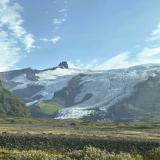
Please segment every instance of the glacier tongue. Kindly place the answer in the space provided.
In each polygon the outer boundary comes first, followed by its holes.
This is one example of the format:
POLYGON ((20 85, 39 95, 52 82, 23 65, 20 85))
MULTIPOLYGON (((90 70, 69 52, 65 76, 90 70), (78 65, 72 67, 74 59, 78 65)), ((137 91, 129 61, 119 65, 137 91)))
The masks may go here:
POLYGON ((128 95, 133 91, 133 87, 138 83, 147 79, 148 78, 148 74, 146 72, 140 73, 142 72, 135 72, 137 71, 118 73, 120 72, 116 72, 112 71, 114 72, 109 72, 98 74, 94 74, 88 75, 82 78, 81 83, 83 86, 81 89, 80 93, 78 94, 77 95, 75 99, 75 103, 80 101, 85 97, 83 96, 89 93, 93 95, 90 99, 80 104, 80 107, 89 108, 87 107, 91 108, 103 106, 107 107, 111 105, 115 101, 124 97, 128 95))
POLYGON ((76 105, 68 108, 62 109, 59 113, 57 117, 57 119, 77 118, 81 118, 90 114, 93 112, 94 108, 98 108, 102 110, 107 111, 108 108, 124 98, 130 96, 134 90, 135 85, 148 79, 149 76, 154 76, 154 69, 138 70, 134 69, 132 70, 128 69, 130 70, 124 69, 126 70, 118 70, 108 71, 101 73, 95 73, 93 72, 88 74, 81 78, 80 84, 79 84, 81 87, 80 92, 76 95, 75 99, 75 103, 81 102, 78 106, 78 108, 76 105), (83 102, 82 101, 85 95, 87 95, 88 94, 92 94, 91 98, 83 102))
POLYGON ((53 98, 55 92, 62 89, 67 86, 69 81, 75 76, 81 72, 80 70, 72 69, 73 68, 69 69, 65 69, 57 68, 58 69, 51 71, 53 70, 46 71, 35 75, 39 77, 38 80, 38 82, 37 83, 44 86, 44 90, 41 91, 37 94, 41 94, 43 96, 43 100, 48 100, 53 98))
POLYGON ((58 116, 54 119, 79 119, 85 117, 83 116, 87 116, 93 113, 95 111, 89 110, 87 110, 83 108, 77 107, 68 107, 70 108, 65 108, 59 111, 58 116))

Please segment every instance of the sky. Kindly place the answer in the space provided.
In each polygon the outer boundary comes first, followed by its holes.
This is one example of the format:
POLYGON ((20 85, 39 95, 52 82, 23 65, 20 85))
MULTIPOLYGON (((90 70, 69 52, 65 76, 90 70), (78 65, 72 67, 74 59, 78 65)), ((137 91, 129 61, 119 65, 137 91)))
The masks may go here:
POLYGON ((135 65, 151 63, 160 63, 160 0, 86 0, 0 0, 0 71, 10 70, 29 67, 37 69, 52 67, 57 65, 62 61, 68 61, 73 66, 78 66, 82 68, 98 70, 103 70, 119 68, 124 68, 135 65))

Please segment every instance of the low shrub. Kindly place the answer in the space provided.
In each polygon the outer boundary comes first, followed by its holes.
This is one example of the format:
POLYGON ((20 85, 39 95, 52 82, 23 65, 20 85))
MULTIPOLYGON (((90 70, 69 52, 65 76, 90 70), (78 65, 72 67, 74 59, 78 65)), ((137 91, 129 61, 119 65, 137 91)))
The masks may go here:
POLYGON ((160 160, 160 147, 156 149, 150 151, 145 155, 144 160, 160 160))
POLYGON ((73 160, 77 159, 75 160, 143 160, 142 156, 141 156, 138 154, 132 154, 134 155, 127 153, 121 153, 117 154, 113 152, 114 153, 109 153, 103 150, 97 149, 99 148, 90 147, 86 147, 84 150, 74 151, 70 153, 69 152, 69 157, 73 159, 73 160))
POLYGON ((15 151, 9 154, 7 158, 9 158, 9 160, 71 160, 70 158, 64 155, 50 153, 43 151, 38 151, 32 150, 30 151, 25 151, 19 152, 21 151, 15 151))
POLYGON ((130 153, 134 151, 141 154, 145 153, 156 148, 160 147, 160 143, 159 141, 141 140, 119 139, 91 137, 86 137, 66 136, 64 135, 58 136, 50 134, 36 135, 32 135, 28 134, 24 135, 4 134, 0 134, 0 147, 14 149, 31 150, 37 150, 37 149, 41 150, 45 149, 52 150, 64 151, 62 150, 82 150, 87 146, 91 146, 97 148, 104 149, 109 152, 128 152, 130 153))
POLYGON ((143 160, 142 156, 141 156, 137 154, 121 153, 115 154, 117 153, 109 153, 103 150, 98 149, 93 147, 86 147, 86 148, 82 150, 70 151, 69 153, 67 152, 60 153, 52 152, 48 152, 37 150, 39 151, 34 150, 26 151, 10 150, 10 152, 8 149, 8 153, 5 152, 3 159, 4 160, 143 160))

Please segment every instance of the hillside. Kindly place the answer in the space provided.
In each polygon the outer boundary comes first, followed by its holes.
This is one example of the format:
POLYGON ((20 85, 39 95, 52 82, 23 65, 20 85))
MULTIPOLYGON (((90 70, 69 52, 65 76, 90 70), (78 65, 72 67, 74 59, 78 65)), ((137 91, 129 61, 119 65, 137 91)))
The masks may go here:
POLYGON ((160 114, 160 82, 160 74, 158 73, 157 72, 154 76, 150 76, 147 80, 138 84, 134 87, 134 92, 128 97, 121 100, 112 106, 109 107, 107 111, 108 112, 100 111, 101 110, 96 111, 96 114, 91 118, 100 119, 108 119, 116 121, 123 120, 130 120, 147 119, 145 120, 154 119, 158 119, 158 118, 160 114))
POLYGON ((2 86, 0 82, 0 116, 14 116, 18 117, 29 116, 29 111, 28 113, 27 109, 23 103, 19 101, 17 97, 12 94, 7 90, 2 87, 2 86))
POLYGON ((60 105, 52 102, 42 101, 38 101, 38 102, 34 104, 31 106, 29 106, 29 109, 33 117, 52 117, 62 108, 64 108, 60 105))

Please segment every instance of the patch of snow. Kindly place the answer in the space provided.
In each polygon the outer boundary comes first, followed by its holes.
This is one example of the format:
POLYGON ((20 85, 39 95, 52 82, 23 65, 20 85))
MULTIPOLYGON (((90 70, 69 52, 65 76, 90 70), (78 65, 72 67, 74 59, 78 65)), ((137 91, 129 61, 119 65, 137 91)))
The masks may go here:
POLYGON ((48 100, 53 98, 55 92, 60 90, 67 86, 69 81, 76 75, 82 72, 80 71, 82 70, 73 69, 75 68, 65 69, 58 68, 55 70, 50 70, 46 71, 36 74, 37 77, 39 77, 38 80, 37 84, 44 86, 44 89, 41 91, 37 93, 37 95, 40 94, 43 96, 42 100, 48 100))
POLYGON ((38 102, 38 100, 33 101, 25 104, 27 105, 25 106, 30 106, 38 102))
POLYGON ((56 79, 50 80, 40 81, 38 82, 39 84, 44 86, 44 89, 41 91, 37 93, 37 95, 40 94, 44 97, 41 99, 45 100, 48 100, 53 98, 55 92, 60 90, 67 86, 69 81, 71 80, 73 76, 66 76, 64 77, 57 77, 56 79))
POLYGON ((28 84, 32 83, 32 81, 28 80, 26 76, 26 74, 22 74, 12 79, 12 82, 18 83, 20 84, 16 85, 13 89, 12 87, 12 91, 20 89, 22 89, 26 88, 28 84))
POLYGON ((57 79, 59 77, 67 76, 74 75, 80 73, 80 70, 72 69, 64 69, 58 68, 55 70, 51 70, 45 71, 37 74, 35 75, 39 77, 39 81, 52 80, 57 79))
POLYGON ((77 107, 68 107, 70 108, 65 108, 60 110, 57 117, 54 119, 79 119, 85 117, 83 116, 87 116, 93 113, 93 111, 91 110, 87 110, 83 108, 77 107))

